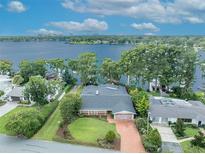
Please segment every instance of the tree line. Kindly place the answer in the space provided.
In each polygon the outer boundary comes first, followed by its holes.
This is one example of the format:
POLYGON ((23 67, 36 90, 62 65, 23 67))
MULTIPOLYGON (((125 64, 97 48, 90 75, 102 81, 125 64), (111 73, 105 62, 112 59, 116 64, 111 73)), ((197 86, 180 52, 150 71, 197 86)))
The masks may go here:
MULTIPOLYGON (((69 59, 65 60, 60 58, 47 60, 39 59, 41 60, 31 61, 25 60, 19 63, 19 74, 21 75, 25 82, 27 82, 31 76, 40 75, 43 77, 45 77, 47 71, 50 70, 59 74, 70 74, 67 78, 75 72, 80 78, 83 85, 96 84, 103 82, 108 82, 118 84, 120 84, 120 80, 123 76, 127 76, 127 84, 141 85, 139 83, 145 84, 153 81, 153 78, 156 83, 154 89, 165 87, 167 90, 170 86, 175 85, 182 87, 186 91, 191 89, 194 80, 194 76, 197 59, 197 53, 191 48, 186 47, 162 44, 147 44, 145 45, 140 45, 128 51, 122 52, 121 57, 118 61, 114 61, 109 58, 105 58, 99 66, 95 53, 89 52, 84 53, 80 54, 77 58, 73 59, 69 59), (161 85, 158 88, 157 85, 161 85)), ((0 60, 0 71, 3 75, 7 72, 12 72, 12 63, 6 60, 0 60)))

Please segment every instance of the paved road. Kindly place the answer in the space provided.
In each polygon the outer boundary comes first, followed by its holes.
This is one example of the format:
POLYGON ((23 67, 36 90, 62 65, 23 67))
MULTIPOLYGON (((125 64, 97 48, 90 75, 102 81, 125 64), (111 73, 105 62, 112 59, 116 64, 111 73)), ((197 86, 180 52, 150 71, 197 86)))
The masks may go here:
POLYGON ((78 145, 67 144, 50 141, 31 140, 21 139, 16 137, 12 137, 1 135, 0 136, 0 153, 108 153, 117 152, 115 151, 92 147, 90 147, 78 145))
POLYGON ((13 102, 7 102, 5 105, 1 106, 0 107, 0 117, 4 115, 12 110, 18 106, 18 104, 13 102))

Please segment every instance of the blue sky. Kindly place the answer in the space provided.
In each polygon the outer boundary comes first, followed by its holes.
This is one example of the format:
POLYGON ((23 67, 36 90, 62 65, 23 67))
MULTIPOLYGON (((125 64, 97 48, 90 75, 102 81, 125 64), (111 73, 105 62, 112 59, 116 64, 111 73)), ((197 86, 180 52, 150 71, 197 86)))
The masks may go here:
POLYGON ((125 34, 132 35, 205 35, 205 0, 0 0, 0 35, 39 35, 37 34, 45 35, 49 34, 50 35, 75 35, 98 34, 109 35, 116 34, 121 35, 125 34))

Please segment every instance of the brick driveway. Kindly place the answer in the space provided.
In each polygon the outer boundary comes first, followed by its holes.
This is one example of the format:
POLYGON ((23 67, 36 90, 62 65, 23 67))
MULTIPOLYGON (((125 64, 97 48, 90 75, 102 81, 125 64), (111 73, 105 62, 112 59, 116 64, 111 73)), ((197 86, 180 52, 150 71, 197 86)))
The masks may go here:
POLYGON ((140 153, 145 152, 145 150, 142 143, 141 138, 138 131, 135 126, 134 122, 133 121, 129 121, 115 120, 108 118, 108 120, 110 123, 114 123, 116 124, 117 132, 120 134, 121 138, 121 152, 130 153, 140 153))

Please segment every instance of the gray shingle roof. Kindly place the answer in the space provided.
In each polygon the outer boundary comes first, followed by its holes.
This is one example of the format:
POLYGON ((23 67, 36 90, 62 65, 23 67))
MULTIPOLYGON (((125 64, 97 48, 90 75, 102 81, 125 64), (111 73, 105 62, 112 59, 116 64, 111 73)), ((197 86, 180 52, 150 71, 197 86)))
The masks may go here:
POLYGON ((129 112, 136 113, 132 103, 131 98, 127 93, 125 88, 121 86, 115 86, 110 84, 106 84, 106 85, 93 86, 89 86, 85 87, 81 95, 82 97, 82 102, 83 102, 81 110, 108 110, 113 112, 114 113, 125 111, 129 112), (97 89, 99 94, 96 94, 96 91, 97 89))
POLYGON ((154 97, 150 97, 150 101, 151 103, 149 111, 150 111, 151 117, 155 117, 170 118, 178 118, 195 119, 200 121, 205 121, 205 105, 198 101, 192 101, 186 102, 182 100, 177 99, 173 99, 169 98, 169 100, 173 100, 169 102, 171 103, 163 103, 162 99, 168 99, 166 98, 154 97))
POLYGON ((12 89, 13 90, 9 92, 8 95, 8 96, 15 97, 23 97, 23 87, 16 87, 12 89))

